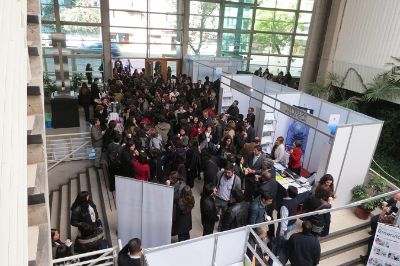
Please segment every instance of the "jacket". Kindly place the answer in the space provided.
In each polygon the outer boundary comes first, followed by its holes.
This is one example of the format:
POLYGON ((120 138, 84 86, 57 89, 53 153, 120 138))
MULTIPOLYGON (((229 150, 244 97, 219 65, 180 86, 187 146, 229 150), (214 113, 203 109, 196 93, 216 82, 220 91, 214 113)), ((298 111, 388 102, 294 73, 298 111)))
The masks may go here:
POLYGON ((210 196, 202 196, 200 202, 201 222, 203 226, 207 226, 208 225, 213 226, 218 219, 218 215, 217 217, 218 212, 216 207, 214 198, 210 196))
POLYGON ((200 169, 200 156, 199 152, 198 147, 191 147, 186 153, 185 163, 185 167, 189 170, 193 172, 198 171, 196 170, 200 169))
POLYGON ((301 167, 301 162, 302 152, 301 148, 297 147, 293 150, 292 154, 291 152, 289 158, 289 162, 288 164, 290 168, 296 169, 301 167))
MULTIPOLYGON (((76 227, 81 228, 84 223, 94 226, 95 224, 92 220, 89 211, 88 205, 84 205, 82 204, 71 210, 71 225, 76 227)), ((95 210, 96 222, 98 218, 98 214, 96 206, 93 202, 89 205, 95 210)))
POLYGON ((155 137, 150 138, 149 147, 150 150, 155 149, 159 149, 161 151, 165 150, 164 149, 162 142, 162 136, 159 134, 155 137))
POLYGON ((223 216, 222 223, 222 229, 223 231, 237 228, 248 225, 247 224, 248 216, 249 203, 245 201, 243 201, 239 203, 235 203, 228 207, 226 211, 223 216))
POLYGON ((179 200, 177 200, 174 205, 173 214, 173 216, 172 235, 175 235, 189 232, 192 228, 192 219, 191 210, 189 211, 184 209, 179 200))
MULTIPOLYGON (((331 205, 320 199, 315 197, 316 196, 312 195, 304 201, 303 206, 303 212, 310 212, 323 209, 327 209, 331 208, 331 205)), ((304 218, 308 220, 313 224, 313 225, 318 227, 322 227, 330 223, 330 213, 326 213, 324 214, 317 214, 310 216, 304 218)))
POLYGON ((321 251, 319 240, 314 236, 310 233, 294 233, 289 239, 286 245, 286 249, 290 263, 294 266, 311 266, 318 265, 319 263, 321 251))
POLYGON ((134 158, 133 157, 132 162, 134 168, 134 172, 135 172, 134 178, 139 180, 148 181, 150 178, 150 167, 148 163, 143 164, 134 158))
POLYGON ((267 205, 263 205, 261 202, 261 196, 259 196, 255 198, 251 204, 249 212, 249 224, 255 224, 263 222, 265 222, 265 215, 267 207, 267 205))
POLYGON ((118 266, 138 266, 142 265, 141 262, 141 258, 132 258, 129 256, 128 245, 128 244, 124 246, 118 254, 118 266))
POLYGON ((102 147, 103 145, 103 135, 101 131, 101 129, 99 129, 94 126, 91 129, 91 133, 92 147, 97 148, 102 147))

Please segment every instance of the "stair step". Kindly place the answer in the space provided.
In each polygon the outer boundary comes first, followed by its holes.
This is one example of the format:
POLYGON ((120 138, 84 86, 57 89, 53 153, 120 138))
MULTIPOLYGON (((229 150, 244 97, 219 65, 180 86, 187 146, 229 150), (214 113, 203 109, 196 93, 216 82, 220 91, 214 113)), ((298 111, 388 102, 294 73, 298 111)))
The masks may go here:
POLYGON ((79 190, 80 192, 84 191, 88 191, 89 189, 88 184, 87 175, 86 173, 83 173, 79 174, 79 190))
POLYGON ((92 167, 87 169, 87 174, 89 178, 89 186, 92 197, 92 199, 97 208, 97 210, 99 217, 103 223, 106 223, 105 218, 106 218, 103 211, 103 206, 104 204, 100 195, 101 193, 98 177, 97 172, 95 168, 92 167))
POLYGON ((321 257, 326 258, 336 255, 337 253, 341 253, 347 250, 352 249, 356 247, 361 245, 365 245, 368 241, 370 235, 368 234, 369 228, 363 228, 363 229, 355 231, 351 233, 337 237, 325 242, 321 243, 321 257))
POLYGON ((36 190, 36 186, 37 168, 38 164, 28 164, 27 167, 27 180, 28 194, 35 194, 36 190))
POLYGON ((51 208, 50 212, 51 228, 54 229, 58 229, 59 224, 60 210, 60 196, 59 191, 53 191, 51 195, 51 208))
POLYGON ((348 234, 357 231, 362 230, 366 228, 370 228, 370 223, 371 222, 367 221, 360 224, 354 225, 354 226, 343 229, 333 232, 332 232, 327 236, 319 239, 321 244, 323 243, 331 240, 348 234))
POLYGON ((68 185, 63 185, 60 187, 61 195, 60 220, 60 224, 59 228, 61 239, 61 241, 64 241, 69 238, 69 236, 70 230, 68 229, 69 225, 70 209, 68 205, 69 201, 68 200, 68 185))
POLYGON ((321 260, 319 265, 322 266, 327 266, 338 265, 342 266, 347 265, 345 266, 352 265, 357 265, 358 262, 360 262, 359 256, 362 255, 366 254, 367 250, 367 243, 366 245, 360 246, 353 249, 349 250, 328 258, 324 259, 321 260))
POLYGON ((103 170, 97 170, 99 178, 101 191, 102 201, 104 205, 104 210, 106 218, 105 225, 105 231, 107 235, 107 237, 113 246, 119 245, 118 244, 118 239, 116 233, 117 229, 116 216, 117 216, 113 195, 108 189, 106 185, 106 175, 103 170))
MULTIPOLYGON (((76 178, 74 178, 69 180, 69 206, 72 206, 73 202, 75 201, 76 197, 78 194, 78 179, 76 178)), ((70 226, 71 238, 72 241, 75 241, 79 231, 77 227, 73 226, 70 226)), ((69 212, 70 214, 71 216, 71 212, 69 212)), ((70 219, 70 216, 69 217, 70 219)))

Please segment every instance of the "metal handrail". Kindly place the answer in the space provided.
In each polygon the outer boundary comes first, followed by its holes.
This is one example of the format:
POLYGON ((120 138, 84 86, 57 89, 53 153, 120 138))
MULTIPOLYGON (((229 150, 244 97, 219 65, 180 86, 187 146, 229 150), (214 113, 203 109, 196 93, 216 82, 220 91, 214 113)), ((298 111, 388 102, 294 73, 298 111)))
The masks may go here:
POLYGON ((85 146, 92 141, 90 140, 88 141, 87 141, 79 146, 79 147, 68 154, 64 156, 64 157, 54 164, 48 168, 48 172, 49 172, 56 166, 62 162, 67 158, 85 146))
POLYGON ((113 248, 104 249, 86 253, 80 254, 75 255, 58 259, 56 259, 52 260, 53 264, 71 260, 83 258, 87 257, 101 254, 101 256, 95 259, 90 260, 73 264, 71 265, 82 265, 84 264, 91 263, 108 259, 114 258, 114 253, 111 257, 107 257, 108 255, 112 253, 119 248, 117 247, 111 247, 113 248))

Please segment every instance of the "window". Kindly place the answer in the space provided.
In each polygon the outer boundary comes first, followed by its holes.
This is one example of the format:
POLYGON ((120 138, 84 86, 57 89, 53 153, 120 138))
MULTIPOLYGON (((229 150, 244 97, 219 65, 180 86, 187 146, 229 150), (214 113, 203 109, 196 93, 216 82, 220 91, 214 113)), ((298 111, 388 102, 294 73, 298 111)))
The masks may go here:
POLYGON ((192 55, 216 55, 217 45, 217 33, 215 32, 197 31, 189 31, 189 42, 188 53, 192 55))

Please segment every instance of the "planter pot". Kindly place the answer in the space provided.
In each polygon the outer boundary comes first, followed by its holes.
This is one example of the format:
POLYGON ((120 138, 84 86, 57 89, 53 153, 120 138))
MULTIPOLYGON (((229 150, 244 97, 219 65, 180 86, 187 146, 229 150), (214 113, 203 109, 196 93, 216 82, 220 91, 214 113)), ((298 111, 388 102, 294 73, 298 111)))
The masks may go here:
POLYGON ((355 214, 358 218, 363 220, 367 220, 370 216, 371 211, 367 210, 366 210, 363 208, 359 206, 355 208, 355 214))

